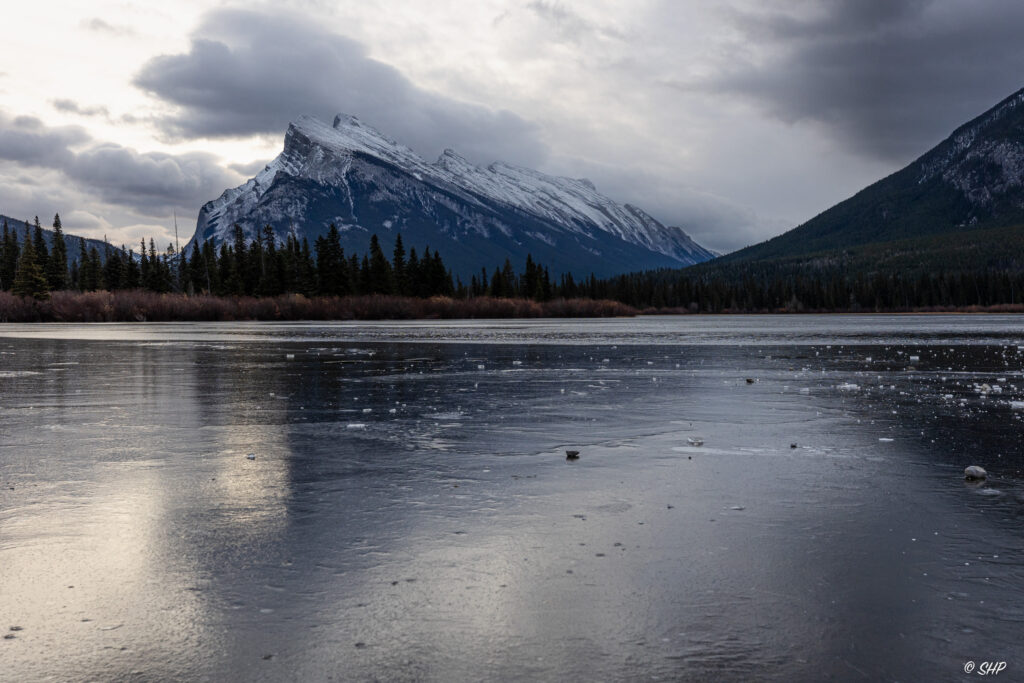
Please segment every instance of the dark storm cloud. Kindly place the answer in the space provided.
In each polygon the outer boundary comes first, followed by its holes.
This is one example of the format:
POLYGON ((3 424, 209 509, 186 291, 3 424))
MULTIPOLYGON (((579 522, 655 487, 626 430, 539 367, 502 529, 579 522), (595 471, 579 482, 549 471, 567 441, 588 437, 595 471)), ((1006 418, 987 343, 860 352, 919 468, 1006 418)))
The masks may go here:
POLYGON ((70 148, 84 143, 90 139, 88 134, 81 127, 75 126, 48 128, 38 119, 33 117, 21 116, 12 119, 0 114, 0 158, 18 162, 26 165, 54 167, 69 163, 74 155, 70 148))
POLYGON ((157 121, 167 135, 186 138, 243 136, 257 134, 283 135, 288 122, 305 113, 330 121, 337 112, 351 113, 428 157, 449 146, 478 162, 500 159, 535 167, 547 154, 536 126, 507 111, 497 111, 447 98, 419 88, 394 68, 370 58, 360 43, 294 17, 224 9, 208 14, 194 35, 188 53, 156 57, 144 65, 134 81, 136 85, 177 108, 175 112, 157 121))
POLYGON ((37 119, 26 117, 9 118, 0 113, 0 158, 24 166, 56 170, 79 186, 89 189, 103 201, 124 206, 143 214, 160 215, 173 207, 194 207, 222 192, 224 188, 237 184, 241 177, 222 168, 214 156, 199 151, 175 155, 157 152, 142 153, 111 143, 96 143, 79 127, 47 127, 37 119))
POLYGON ((75 155, 73 163, 63 170, 74 179, 97 189, 102 199, 108 202, 129 206, 143 213, 160 215, 173 206, 195 207, 220 194, 225 188, 238 183, 239 177, 224 170, 213 155, 201 152, 192 152, 172 155, 158 152, 143 153, 111 143, 104 143, 75 155))
POLYGON ((789 123, 812 122, 859 154, 888 161, 904 162, 927 150, 957 127, 1024 85, 1024 41, 1020 41, 1020 28, 1024 23, 1024 5, 1014 1, 962 2, 931 0, 849 0, 817 2, 777 5, 786 9, 730 10, 730 21, 742 33, 732 65, 698 83, 676 83, 676 87, 724 93, 756 103, 774 117, 789 123))

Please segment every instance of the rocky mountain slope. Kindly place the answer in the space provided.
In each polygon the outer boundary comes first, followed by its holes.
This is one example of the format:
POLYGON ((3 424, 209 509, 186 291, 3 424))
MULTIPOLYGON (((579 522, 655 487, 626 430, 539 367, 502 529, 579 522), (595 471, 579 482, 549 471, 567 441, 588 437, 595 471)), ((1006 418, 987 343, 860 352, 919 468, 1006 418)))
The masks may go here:
POLYGON ((528 253, 553 272, 605 276, 633 270, 692 265, 715 257, 678 228, 665 226, 636 206, 620 205, 603 195, 588 180, 557 177, 503 163, 478 167, 448 149, 433 164, 352 116, 338 115, 332 125, 304 115, 288 127, 282 153, 251 180, 201 207, 194 240, 230 240, 234 224, 240 225, 250 240, 263 225, 271 224, 279 240, 290 232, 313 241, 333 222, 342 230, 343 247, 365 252, 371 234, 377 233, 386 249, 400 232, 406 247, 438 249, 455 272, 465 276, 500 264, 508 257, 520 268, 528 253))
POLYGON ((950 137, 903 169, 877 182, 798 227, 775 238, 723 257, 722 262, 733 263, 794 257, 952 232, 963 232, 965 242, 971 241, 971 231, 1024 224, 1024 89, 1007 98, 988 111, 954 131, 950 137))

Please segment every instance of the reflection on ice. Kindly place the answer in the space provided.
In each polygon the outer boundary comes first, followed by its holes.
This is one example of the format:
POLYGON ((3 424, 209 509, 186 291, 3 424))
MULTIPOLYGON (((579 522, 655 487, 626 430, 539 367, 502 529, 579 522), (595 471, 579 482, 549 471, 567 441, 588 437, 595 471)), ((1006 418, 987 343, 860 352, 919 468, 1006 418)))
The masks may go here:
POLYGON ((1024 367, 1015 318, 930 318, 719 318, 354 325, 184 325, 1 327, 0 394, 0 614, 22 629, 0 643, 6 674, 18 680, 166 679, 607 679, 798 678, 947 679, 982 650, 1012 661, 1021 651, 1015 631, 1023 615, 1020 521, 1024 507, 1018 434, 1024 406, 1024 367), (965 465, 984 465, 984 483, 964 482, 965 465))

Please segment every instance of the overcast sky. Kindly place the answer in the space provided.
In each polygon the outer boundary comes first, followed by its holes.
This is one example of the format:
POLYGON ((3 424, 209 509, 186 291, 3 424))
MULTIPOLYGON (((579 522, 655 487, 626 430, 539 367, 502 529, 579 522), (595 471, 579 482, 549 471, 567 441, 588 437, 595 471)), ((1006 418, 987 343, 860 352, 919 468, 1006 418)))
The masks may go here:
POLYGON ((279 152, 288 121, 304 113, 329 120, 338 112, 352 113, 432 160, 447 146, 482 165, 500 159, 557 174, 591 178, 608 197, 639 205, 667 224, 680 226, 708 248, 732 250, 785 231, 914 159, 963 123, 1024 85, 1024 3, 1008 0, 727 0, 696 2, 681 0, 432 0, 218 2, 38 1, 4 7, 0 67, 0 213, 21 218, 37 215, 48 225, 58 210, 68 231, 134 244, 141 236, 171 239, 176 212, 183 242, 191 236, 200 204, 239 184, 279 152))

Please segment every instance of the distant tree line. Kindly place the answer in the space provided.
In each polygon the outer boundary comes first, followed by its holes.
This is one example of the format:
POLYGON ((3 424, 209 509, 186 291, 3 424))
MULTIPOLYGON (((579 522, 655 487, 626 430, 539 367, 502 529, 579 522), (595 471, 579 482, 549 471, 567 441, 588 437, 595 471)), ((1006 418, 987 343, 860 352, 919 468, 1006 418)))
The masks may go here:
POLYGON ((842 269, 790 269, 779 272, 767 272, 752 268, 737 267, 728 272, 699 273, 670 269, 628 274, 597 281, 587 287, 565 290, 564 295, 614 300, 637 308, 680 309, 694 313, 749 312, 800 312, 823 311, 864 312, 979 307, 1024 304, 1024 271, 990 269, 898 272, 882 270, 871 272, 846 272, 842 269))
POLYGON ((465 299, 481 297, 521 299, 545 302, 561 299, 614 300, 638 309, 667 309, 690 312, 843 311, 909 310, 916 308, 956 308, 1024 303, 1024 273, 1019 268, 864 272, 860 269, 761 266, 751 265, 712 269, 662 269, 599 279, 592 275, 579 280, 566 273, 553 280, 547 268, 527 256, 524 270, 517 272, 508 259, 490 272, 485 268, 465 282, 446 267, 439 251, 408 249, 398 234, 389 259, 375 234, 371 237, 368 254, 345 253, 338 228, 332 224, 312 245, 290 233, 282 243, 269 225, 248 241, 241 227, 235 225, 232 239, 215 246, 212 240, 196 243, 179 256, 172 245, 158 252, 153 239, 140 241, 139 250, 113 247, 104 240, 103 253, 80 238, 71 258, 58 214, 54 217, 52 242, 48 247, 38 217, 20 231, 4 222, 0 242, 0 290, 44 300, 51 291, 136 290, 229 296, 275 297, 284 294, 337 297, 376 294, 426 298, 437 296, 465 299))
POLYGON ((560 289, 552 285, 548 271, 527 258, 525 273, 516 273, 508 260, 489 275, 485 269, 465 283, 446 266, 440 253, 426 246, 420 254, 414 247, 406 251, 401 235, 397 235, 390 259, 384 252, 377 235, 372 235, 367 254, 347 253, 341 245, 341 233, 334 224, 311 245, 290 233, 282 244, 269 225, 249 241, 240 226, 234 226, 233 239, 215 246, 212 240, 194 244, 179 257, 173 245, 159 253, 152 239, 140 243, 138 253, 123 246, 118 250, 104 240, 103 252, 79 238, 77 255, 70 258, 59 215, 54 216, 52 245, 48 247, 38 217, 33 224, 25 223, 21 241, 17 230, 4 221, 0 243, 0 290, 44 300, 51 291, 65 290, 84 291, 138 289, 155 292, 205 293, 220 296, 276 296, 293 292, 308 296, 391 295, 428 298, 436 295, 463 298, 483 296, 552 300, 560 289))

